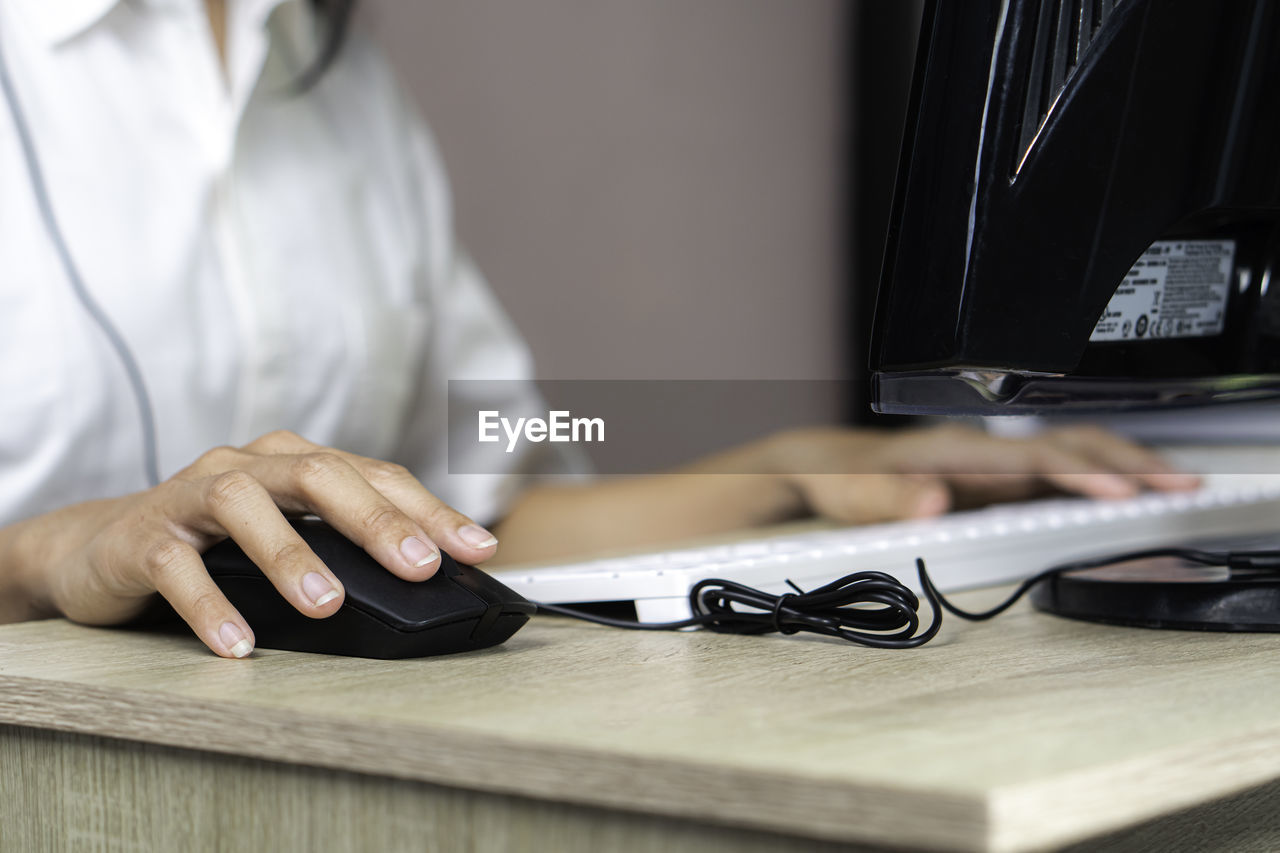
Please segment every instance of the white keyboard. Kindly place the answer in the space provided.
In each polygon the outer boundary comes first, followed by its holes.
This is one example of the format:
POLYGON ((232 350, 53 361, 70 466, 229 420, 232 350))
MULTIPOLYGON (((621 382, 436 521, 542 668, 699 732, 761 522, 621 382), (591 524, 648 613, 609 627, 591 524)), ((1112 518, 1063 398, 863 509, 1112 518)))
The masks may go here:
POLYGON ((1235 474, 1210 478, 1200 491, 1181 493, 1149 493, 1125 500, 1058 499, 1001 505, 947 515, 937 519, 822 530, 759 538, 727 545, 680 549, 500 573, 501 581, 531 600, 563 604, 606 601, 634 601, 641 622, 673 621, 691 616, 686 594, 694 583, 710 576, 732 580, 776 594, 789 591, 788 579, 806 591, 858 570, 883 570, 919 591, 914 560, 923 556, 934 581, 943 592, 1013 582, 1064 561, 1209 537, 1280 533, 1280 479, 1273 476, 1235 474))

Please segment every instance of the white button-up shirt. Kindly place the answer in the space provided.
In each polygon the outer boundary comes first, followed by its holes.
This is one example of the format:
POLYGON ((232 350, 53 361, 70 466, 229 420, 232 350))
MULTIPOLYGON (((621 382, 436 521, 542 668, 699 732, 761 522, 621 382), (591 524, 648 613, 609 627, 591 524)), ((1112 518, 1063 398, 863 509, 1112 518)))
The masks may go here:
MULTIPOLYGON (((527 351, 480 277, 455 245, 446 180, 434 145, 381 54, 357 26, 320 85, 300 96, 289 88, 314 55, 317 40, 310 5, 299 0, 234 0, 228 3, 228 57, 223 74, 202 0, 11 0, 0 5, 0 43, 40 160, 58 223, 87 288, 119 330, 139 364, 155 409, 160 473, 166 477, 214 445, 244 443, 271 429, 289 428, 318 443, 403 462, 443 499, 483 521, 495 517, 513 486, 513 475, 448 475, 446 435, 469 427, 448 421, 448 379, 521 379, 531 375, 527 351)), ((12 116, 0 102, 0 523, 80 500, 126 493, 146 486, 138 411, 122 364, 71 289, 39 213, 12 116)), ((493 408, 530 406, 526 399, 492 401, 493 408)), ((510 470, 531 467, 515 453, 510 470)))

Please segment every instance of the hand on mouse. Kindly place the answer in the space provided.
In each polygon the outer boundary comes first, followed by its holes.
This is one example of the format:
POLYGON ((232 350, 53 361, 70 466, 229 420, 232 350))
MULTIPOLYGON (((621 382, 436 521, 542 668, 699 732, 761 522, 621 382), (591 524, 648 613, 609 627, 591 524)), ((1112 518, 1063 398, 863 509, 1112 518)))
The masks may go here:
POLYGON ((295 532, 284 516, 314 513, 364 549, 390 571, 407 580, 426 580, 439 566, 439 547, 469 565, 482 562, 494 555, 497 541, 490 533, 434 497, 404 467, 320 446, 289 432, 272 432, 241 448, 215 447, 161 485, 136 494, 74 505, 7 527, 0 545, 4 565, 18 574, 19 588, 27 591, 26 613, 10 603, 5 614, 17 619, 56 613, 89 625, 123 622, 139 614, 158 591, 212 651, 224 657, 244 657, 254 648, 253 630, 223 596, 206 572, 200 553, 226 537, 233 538, 287 600, 303 614, 320 619, 339 610, 344 592, 341 584, 295 532))

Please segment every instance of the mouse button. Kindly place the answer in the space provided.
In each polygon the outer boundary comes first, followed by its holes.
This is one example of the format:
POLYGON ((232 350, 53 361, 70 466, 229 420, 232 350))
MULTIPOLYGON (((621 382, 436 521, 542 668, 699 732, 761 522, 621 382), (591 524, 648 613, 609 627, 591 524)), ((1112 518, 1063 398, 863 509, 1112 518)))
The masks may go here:
MULTIPOLYGON (((352 606, 345 606, 326 619, 312 619, 299 612, 273 588, 262 574, 256 577, 222 576, 215 579, 219 587, 253 629, 257 646, 261 648, 382 659, 415 657, 461 650, 466 647, 451 635, 463 629, 406 633, 378 616, 352 606)), ((470 633, 470 621, 464 623, 466 632, 470 633)))
POLYGON ((457 561, 447 554, 440 551, 441 561, 438 571, 449 577, 457 577, 462 574, 463 567, 457 561))
POLYGON ((311 619, 300 613, 278 594, 262 574, 255 577, 224 576, 217 579, 218 585, 253 628, 257 646, 263 648, 384 659, 432 656, 490 647, 504 642, 529 619, 525 614, 506 612, 498 604, 486 611, 480 604, 466 612, 433 610, 434 616, 430 624, 418 630, 402 630, 390 622, 354 606, 344 606, 327 619, 311 619), (485 618, 487 630, 476 631, 480 618, 485 618), (498 615, 496 619, 488 618, 490 609, 498 615))
POLYGON ((461 566, 461 571, 456 581, 459 585, 464 586, 486 602, 502 604, 505 609, 518 611, 533 615, 536 611, 536 606, 521 595, 482 570, 467 566, 461 566))
POLYGON ((451 578, 437 571, 432 577, 420 582, 405 581, 388 573, 377 584, 382 591, 368 598, 357 597, 358 604, 376 606, 399 631, 418 631, 431 627, 462 620, 479 618, 486 610, 488 602, 451 578))
POLYGON ((257 577, 265 578, 261 571, 235 542, 228 538, 216 544, 204 552, 202 556, 206 569, 212 577, 224 576, 257 577))
POLYGON ((399 630, 418 630, 443 618, 447 621, 469 612, 476 616, 483 612, 485 602, 473 593, 459 586, 440 569, 426 581, 409 581, 397 576, 379 563, 363 549, 320 520, 300 519, 292 522, 307 543, 344 586, 348 604, 387 622, 399 630))
POLYGON ((291 523, 312 552, 336 574, 346 565, 368 563, 377 564, 375 560, 360 547, 325 523, 317 519, 293 519, 291 523))
POLYGON ((311 620, 299 612, 273 588, 263 574, 256 577, 232 574, 214 576, 215 583, 254 631, 256 645, 266 648, 293 648, 279 643, 282 639, 307 633, 311 620))

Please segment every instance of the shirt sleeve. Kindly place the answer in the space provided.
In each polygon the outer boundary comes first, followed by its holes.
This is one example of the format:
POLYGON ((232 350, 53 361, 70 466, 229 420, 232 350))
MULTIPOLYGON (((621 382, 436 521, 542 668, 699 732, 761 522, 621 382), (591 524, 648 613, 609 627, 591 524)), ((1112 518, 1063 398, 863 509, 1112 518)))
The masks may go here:
POLYGON ((405 104, 415 180, 420 188, 423 244, 422 291, 429 317, 423 363, 396 459, 410 468, 437 497, 482 523, 491 523, 503 516, 515 494, 537 480, 586 478, 591 470, 584 454, 568 445, 524 442, 515 452, 484 456, 482 466, 478 459, 476 409, 496 410, 513 416, 546 415, 547 408, 536 386, 530 351, 469 256, 460 248, 453 233, 447 179, 427 127, 410 104, 405 104))

